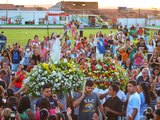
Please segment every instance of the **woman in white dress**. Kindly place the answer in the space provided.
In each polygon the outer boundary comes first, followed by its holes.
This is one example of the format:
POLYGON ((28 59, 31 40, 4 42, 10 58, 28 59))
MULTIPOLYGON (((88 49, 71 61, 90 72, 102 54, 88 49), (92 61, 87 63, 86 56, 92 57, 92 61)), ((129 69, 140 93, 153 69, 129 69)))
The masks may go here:
POLYGON ((100 39, 99 34, 98 32, 94 39, 94 43, 93 43, 95 47, 96 45, 96 60, 100 60, 103 61, 103 57, 104 53, 102 53, 101 49, 103 49, 103 44, 101 40, 100 39))
POLYGON ((51 59, 53 63, 58 62, 59 62, 59 61, 61 57, 61 40, 62 40, 67 29, 63 32, 62 36, 58 35, 57 34, 56 39, 52 47, 50 54, 51 59))

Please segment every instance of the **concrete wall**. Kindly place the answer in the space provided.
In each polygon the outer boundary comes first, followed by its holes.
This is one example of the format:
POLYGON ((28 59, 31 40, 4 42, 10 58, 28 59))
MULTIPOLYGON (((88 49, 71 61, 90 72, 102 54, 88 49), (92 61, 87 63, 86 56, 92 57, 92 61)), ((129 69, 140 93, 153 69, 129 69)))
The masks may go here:
MULTIPOLYGON (((44 19, 47 12, 54 13, 63 13, 63 11, 8 11, 8 18, 11 18, 12 19, 12 23, 16 23, 15 19, 16 19, 17 16, 21 16, 22 17, 21 22, 23 25, 27 22, 29 21, 33 21, 34 19, 35 24, 38 25, 40 21, 40 17, 42 19, 44 19)), ((133 25, 140 24, 138 25, 143 27, 146 26, 150 26, 154 25, 156 26, 160 26, 160 20, 151 20, 143 18, 118 18, 118 23, 121 23, 123 26, 126 25, 129 27, 133 25)), ((55 23, 58 24, 64 24, 65 22, 65 21, 60 21, 60 17, 58 16, 51 16, 47 19, 49 19, 49 23, 51 24, 55 23)), ((0 18, 6 16, 6 11, 4 10, 0 10, 0 18)), ((70 20, 71 16, 66 18, 66 23, 67 22, 70 20)), ((4 21, 0 20, 0 24, 5 24, 6 21, 4 21)))
MULTIPOLYGON (((16 20, 17 16, 21 16, 22 17, 21 22, 22 24, 26 24, 24 23, 28 21, 33 21, 34 19, 35 24, 38 25, 39 23, 39 19, 42 18, 44 19, 47 12, 60 13, 64 12, 62 11, 8 11, 8 18, 11 18, 12 19, 12 23, 16 23, 15 18, 16 20)), ((3 16, 6 16, 6 11, 2 11, 4 10, 0 11, 0 18, 3 16)), ((0 24, 5 24, 5 21, 2 21, 0 20, 0 24)), ((55 22, 58 23, 59 19, 57 18, 58 16, 56 18, 57 21, 55 22)))
POLYGON ((146 22, 145 18, 118 18, 118 23, 121 23, 123 26, 128 25, 126 26, 131 27, 133 25, 140 24, 138 25, 144 27, 146 22))
POLYGON ((123 26, 126 25, 129 27, 131 27, 133 25, 140 24, 138 25, 142 27, 147 26, 154 26, 152 25, 156 26, 160 26, 160 20, 151 20, 144 18, 118 18, 118 23, 121 23, 123 26))
POLYGON ((160 26, 160 20, 155 20, 157 19, 153 20, 147 20, 147 25, 152 26, 152 25, 159 26, 160 26))

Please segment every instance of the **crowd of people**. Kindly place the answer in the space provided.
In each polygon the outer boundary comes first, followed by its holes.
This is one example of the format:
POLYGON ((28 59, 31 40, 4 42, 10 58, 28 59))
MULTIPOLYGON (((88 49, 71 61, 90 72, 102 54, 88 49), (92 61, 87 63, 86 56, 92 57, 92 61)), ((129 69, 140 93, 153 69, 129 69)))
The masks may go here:
POLYGON ((95 35, 91 33, 89 36, 83 36, 83 28, 85 27, 80 25, 80 35, 76 26, 76 22, 73 22, 69 25, 64 26, 64 31, 63 35, 52 33, 51 37, 45 35, 42 41, 40 40, 38 35, 35 35, 33 39, 29 39, 26 46, 22 47, 18 42, 12 45, 8 43, 6 47, 7 37, 3 31, 1 32, 0 39, 0 61, 1 65, 0 72, 0 119, 5 120, 100 120, 104 119, 109 120, 148 120, 152 119, 156 120, 160 120, 160 46, 160 31, 156 30, 154 34, 151 34, 148 29, 139 27, 132 26, 131 28, 120 26, 115 33, 112 31, 108 34, 98 31, 95 35), (83 70, 87 65, 87 59, 99 59, 101 60, 109 58, 111 59, 113 63, 121 65, 126 71, 129 78, 125 90, 121 90, 121 83, 119 82, 112 83, 108 89, 102 90, 95 88, 92 80, 87 80, 83 91, 72 91, 67 94, 59 93, 53 94, 52 89, 48 84, 42 85, 42 95, 34 101, 30 96, 27 96, 27 90, 23 83, 26 77, 26 73, 31 71, 33 67, 34 67, 40 63, 48 62, 53 59, 58 58, 66 62, 72 59, 78 64, 80 69, 83 70), (70 34, 69 29, 73 27, 72 35, 70 34), (132 30, 136 30, 137 32, 133 34, 132 30))

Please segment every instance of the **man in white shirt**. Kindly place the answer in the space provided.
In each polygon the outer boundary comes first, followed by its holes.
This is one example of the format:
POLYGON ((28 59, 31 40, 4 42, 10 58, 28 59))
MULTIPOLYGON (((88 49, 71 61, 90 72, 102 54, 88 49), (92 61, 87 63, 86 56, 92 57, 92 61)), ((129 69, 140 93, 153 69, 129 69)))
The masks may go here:
POLYGON ((140 102, 140 97, 136 90, 138 88, 136 88, 137 86, 136 81, 129 81, 127 85, 127 88, 129 97, 127 105, 126 115, 126 119, 129 120, 139 120, 140 118, 140 106, 141 102, 140 104, 141 100, 140 102))

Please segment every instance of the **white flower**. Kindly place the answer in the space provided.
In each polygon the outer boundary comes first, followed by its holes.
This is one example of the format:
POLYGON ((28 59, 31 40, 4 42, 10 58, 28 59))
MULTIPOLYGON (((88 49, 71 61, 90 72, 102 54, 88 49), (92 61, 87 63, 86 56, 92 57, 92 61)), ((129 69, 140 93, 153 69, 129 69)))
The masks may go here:
POLYGON ((40 69, 37 71, 40 73, 43 71, 40 69))
POLYGON ((102 66, 98 64, 94 67, 97 69, 102 69, 102 66))
POLYGON ((29 77, 23 81, 25 85, 26 84, 29 83, 30 77, 29 77))
POLYGON ((72 74, 69 78, 70 79, 74 78, 73 77, 72 74))
POLYGON ((39 67, 36 66, 35 65, 32 69, 33 70, 35 70, 39 67))
POLYGON ((42 87, 45 83, 43 82, 41 82, 42 87))
POLYGON ((40 92, 36 92, 39 94, 36 95, 40 96, 40 92))
POLYGON ((90 69, 91 66, 90 62, 89 64, 88 62, 87 65, 90 69))
POLYGON ((60 72, 58 72, 57 76, 61 77, 62 76, 60 72))
POLYGON ((40 95, 39 92, 36 92, 36 95, 39 96, 40 95))
POLYGON ((47 71, 45 71, 44 74, 47 74, 47 71))
POLYGON ((58 79, 55 79, 55 82, 58 82, 58 79))
POLYGON ((62 83, 64 83, 63 79, 61 82, 62 83))
POLYGON ((55 76, 57 74, 56 71, 52 71, 52 75, 55 76))

